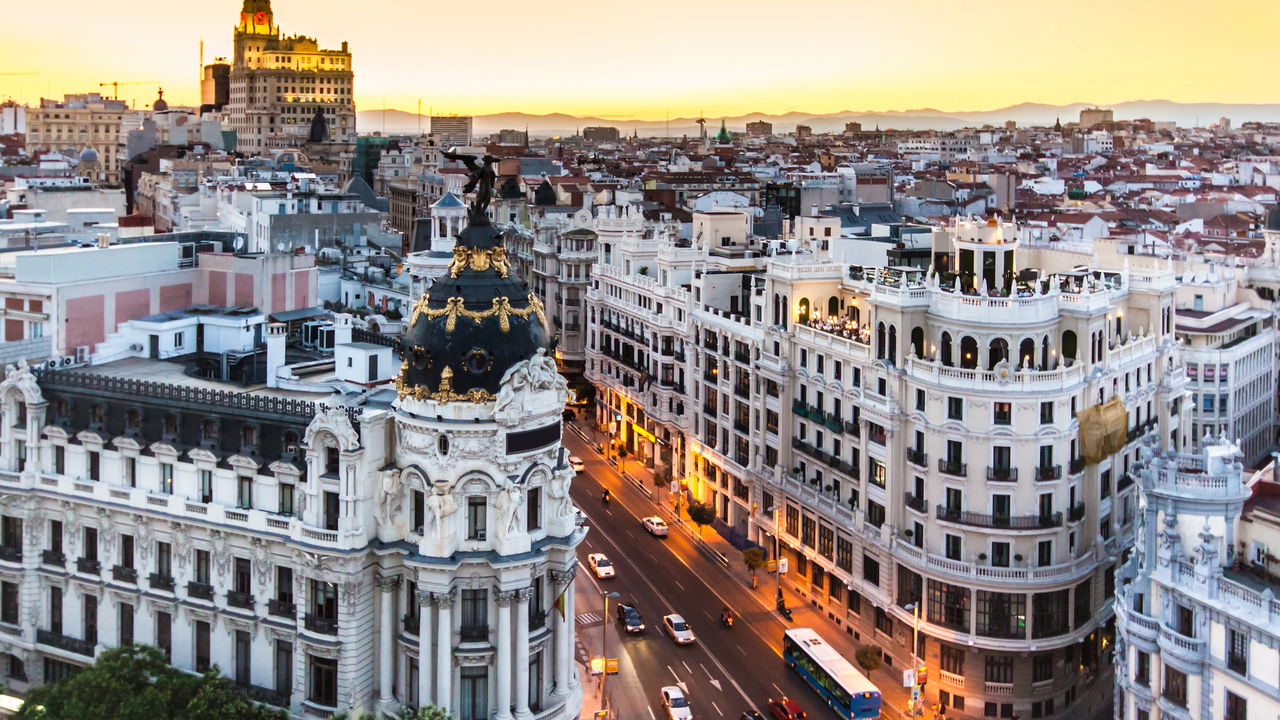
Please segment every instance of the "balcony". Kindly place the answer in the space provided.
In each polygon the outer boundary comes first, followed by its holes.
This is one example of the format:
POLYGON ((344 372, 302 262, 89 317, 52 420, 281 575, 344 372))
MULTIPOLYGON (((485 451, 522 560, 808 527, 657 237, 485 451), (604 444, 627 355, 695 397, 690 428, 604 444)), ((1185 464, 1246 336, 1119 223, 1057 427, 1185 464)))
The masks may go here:
POLYGON ((49 550, 43 550, 41 556, 41 560, 42 564, 60 567, 64 567, 66 563, 66 558, 64 552, 49 550))
POLYGON ((1059 465, 1041 466, 1036 467, 1035 472, 1035 478, 1037 482, 1055 481, 1060 479, 1062 468, 1060 464, 1059 465))
POLYGON ((417 614, 407 614, 402 617, 403 628, 406 633, 414 635, 418 635, 420 631, 420 620, 417 614))
POLYGON ((1017 468, 1005 467, 996 467, 988 466, 987 471, 987 478, 988 482, 1017 482, 1018 474, 1017 468))
POLYGON ((66 651, 92 658, 94 654, 94 643, 47 630, 37 628, 37 642, 46 645, 66 651))
POLYGON ((883 446, 887 444, 887 435, 883 429, 872 428, 869 433, 869 439, 872 443, 883 446))
POLYGON ((1085 506, 1081 501, 1068 509, 1068 521, 1074 523, 1082 521, 1084 519, 1086 512, 1085 506))
POLYGON ((714 369, 707 369, 709 370, 704 370, 703 375, 704 380, 709 382, 716 383, 718 380, 718 372, 714 369))
POLYGON ((939 459, 938 464, 938 470, 943 473, 959 477, 965 477, 967 474, 967 464, 959 461, 946 459, 939 459))
POLYGON ((137 582, 137 570, 133 568, 115 565, 112 570, 113 579, 119 582, 128 583, 132 584, 137 582))
POLYGON ((802 402, 797 400, 798 401, 793 401, 792 408, 793 413, 800 416, 806 416, 807 412, 806 404, 802 402))
POLYGON ((174 592, 175 583, 173 577, 169 575, 164 575, 157 573, 152 573, 149 577, 149 584, 152 589, 170 592, 174 592))
POLYGON ((227 606, 252 610, 254 606, 254 599, 250 592, 231 590, 227 592, 227 606))
POLYGON ((1130 487, 1134 484, 1134 477, 1132 473, 1124 473, 1119 478, 1117 482, 1116 491, 1117 493, 1122 492, 1130 487))
POLYGON ((337 635, 338 623, 337 618, 328 618, 312 613, 306 613, 304 625, 306 629, 313 632, 329 635, 337 635))
POLYGON ((1085 462, 1083 458, 1073 458, 1069 464, 1069 474, 1077 474, 1083 472, 1085 466, 1085 462))
POLYGON ((841 418, 833 414, 830 414, 825 417, 824 422, 826 427, 833 432, 841 432, 843 428, 843 422, 841 418))
POLYGON ((907 460, 913 464, 923 467, 927 465, 927 454, 922 450, 912 448, 908 448, 906 453, 907 460))
POLYGON ((291 706, 291 693, 287 691, 279 691, 251 684, 236 683, 250 700, 278 707, 287 708, 291 706))
POLYGON ((927 501, 922 497, 918 497, 911 493, 905 493, 905 504, 911 509, 921 513, 927 513, 927 501))
POLYGON ((733 427, 739 432, 746 434, 750 434, 750 427, 748 421, 738 420, 733 421, 733 427))
POLYGON ((936 517, 940 520, 977 527, 1000 529, 1039 529, 1061 527, 1063 520, 1061 512, 1044 515, 1026 515, 1022 516, 986 514, 959 510, 939 505, 936 508, 936 517))
POLYGON ((192 580, 187 583, 187 594, 189 598, 194 598, 213 601, 214 591, 211 584, 192 580))
POLYGON ((101 566, 100 562, 95 559, 81 557, 76 560, 77 571, 84 574, 92 575, 96 575, 100 574, 101 566))
POLYGON ((22 551, 21 547, 5 546, 0 546, 0 560, 16 563, 22 562, 22 551))
POLYGON ((711 417, 715 417, 718 413, 717 409, 713 405, 703 404, 702 409, 703 413, 711 417))
POLYGON ((861 437, 860 425, 858 422, 846 420, 843 424, 844 432, 851 435, 856 438, 861 437))
POLYGON ((459 637, 462 642, 487 642, 489 635, 489 629, 487 625, 477 625, 475 626, 464 626, 460 628, 459 637))
POLYGON ((296 619, 296 604, 289 600, 273 598, 268 601, 268 614, 277 617, 286 618, 292 620, 296 619))
POLYGON ((1167 627, 1162 625, 1160 631, 1158 642, 1161 652, 1171 654, 1188 662, 1199 663, 1205 659, 1205 641, 1202 639, 1187 637, 1167 627))

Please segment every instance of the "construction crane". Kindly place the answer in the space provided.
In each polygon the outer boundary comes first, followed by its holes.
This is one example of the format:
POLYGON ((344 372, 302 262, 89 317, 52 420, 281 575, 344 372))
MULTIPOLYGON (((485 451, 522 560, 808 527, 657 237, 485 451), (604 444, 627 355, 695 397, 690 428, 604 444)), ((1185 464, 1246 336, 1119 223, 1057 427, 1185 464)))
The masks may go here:
POLYGON ((150 80, 146 81, 120 81, 104 82, 100 83, 100 87, 104 87, 109 86, 113 88, 112 100, 118 100, 118 89, 121 85, 144 84, 148 84, 158 82, 154 80, 150 80))
POLYGON ((700 110, 700 115, 694 122, 699 125, 700 131, 699 130, 700 139, 705 140, 706 138, 706 134, 705 125, 707 121, 705 117, 700 110))
POLYGON ((33 72, 0 72, 0 76, 25 76, 36 75, 39 73, 33 72))

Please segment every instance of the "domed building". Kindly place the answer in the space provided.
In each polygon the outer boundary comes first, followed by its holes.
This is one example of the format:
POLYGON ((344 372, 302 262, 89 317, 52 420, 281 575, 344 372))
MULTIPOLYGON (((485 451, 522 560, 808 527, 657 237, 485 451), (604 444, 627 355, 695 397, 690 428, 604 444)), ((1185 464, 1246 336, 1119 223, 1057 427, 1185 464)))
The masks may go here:
POLYGON ((94 147, 86 146, 80 152, 77 159, 76 170, 76 175, 94 181, 98 181, 102 179, 102 169, 98 152, 94 147))

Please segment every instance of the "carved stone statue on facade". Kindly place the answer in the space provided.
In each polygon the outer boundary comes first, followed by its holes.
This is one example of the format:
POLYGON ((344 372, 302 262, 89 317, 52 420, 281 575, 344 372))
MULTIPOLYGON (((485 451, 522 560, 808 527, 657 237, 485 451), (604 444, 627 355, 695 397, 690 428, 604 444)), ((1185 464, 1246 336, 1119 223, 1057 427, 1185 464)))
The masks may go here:
POLYGON ((384 524, 391 524, 399 513, 402 505, 402 482, 400 469, 393 469, 381 472, 380 495, 379 507, 380 511, 380 516, 384 524))
POLYGON ((519 531, 519 524, 520 508, 524 501, 524 493, 519 487, 512 485, 500 491, 496 502, 496 506, 506 535, 509 536, 519 531))
POLYGON ((434 486, 434 491, 427 494, 426 501, 427 511, 425 518, 424 537, 434 536, 442 540, 445 533, 445 519, 457 510, 456 502, 449 490, 448 482, 436 482, 434 486))
POLYGON ((571 501, 569 496, 570 474, 563 472, 557 472, 552 475, 547 485, 547 494, 554 502, 552 509, 554 517, 564 517, 572 514, 571 501))

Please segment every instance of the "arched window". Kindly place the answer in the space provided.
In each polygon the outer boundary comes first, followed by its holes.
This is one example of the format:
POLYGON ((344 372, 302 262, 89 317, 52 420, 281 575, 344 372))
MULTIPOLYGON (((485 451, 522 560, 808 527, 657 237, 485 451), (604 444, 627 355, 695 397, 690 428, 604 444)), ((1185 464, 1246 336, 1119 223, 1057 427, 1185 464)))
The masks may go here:
POLYGON ((940 356, 940 360, 944 366, 954 367, 953 350, 953 343, 951 335, 944 331, 941 337, 940 356))
POLYGON ((971 336, 965 336, 961 339, 960 346, 960 367, 967 369, 974 369, 978 368, 979 358, 978 342, 971 336))
POLYGON ((896 325, 890 324, 888 328, 888 345, 887 358, 890 363, 896 364, 896 357, 897 335, 896 325))
POLYGON ((1123 326, 1122 322, 1123 320, 1122 316, 1118 314, 1114 321, 1114 332, 1117 342, 1123 342, 1123 326))
POLYGON ((860 309, 856 305, 852 305, 847 308, 847 314, 850 320, 857 326, 860 322, 860 309))
POLYGON ((90 408, 90 423, 93 425, 100 425, 104 422, 105 414, 105 407, 100 403, 93 403, 90 408))
POLYGON ((837 296, 833 296, 828 299, 827 306, 827 315, 832 318, 839 316, 839 300, 837 296))
POLYGON ((126 421, 127 429, 132 430, 141 430, 142 418, 141 413, 137 408, 132 408, 127 412, 126 421))
POLYGON ((299 449, 299 436, 297 432, 292 430, 286 430, 282 436, 282 448, 285 455, 291 458, 297 457, 299 449))
POLYGON ((911 344, 915 355, 920 358, 926 358, 926 350, 924 344, 924 330, 920 327, 914 327, 911 332, 911 344))
POLYGON ((877 323, 876 336, 876 355, 877 359, 882 359, 886 357, 886 331, 884 322, 877 323))
POLYGON ((256 448, 258 444, 258 429, 256 425, 250 424, 245 424, 241 430, 241 444, 243 448, 256 448))
POLYGON ((1063 333, 1062 340, 1061 352, 1064 362, 1072 362, 1077 359, 1078 347, 1078 342, 1076 333, 1072 330, 1068 330, 1063 333))
POLYGON ((790 304, 789 296, 783 295, 782 298, 782 307, 786 309, 781 315, 781 326, 785 329, 790 325, 790 304))
POLYGON ((218 422, 213 419, 207 419, 203 421, 202 430, 202 438, 206 441, 215 441, 218 439, 219 431, 218 422))
POLYGON ((776 292, 773 296, 773 310, 772 314, 773 322, 775 326, 780 324, 780 316, 781 312, 780 305, 780 297, 776 292))
POLYGON ((177 414, 173 413, 166 413, 162 426, 162 433, 166 436, 177 436, 179 424, 177 414))
POLYGON ((810 303, 808 298, 800 298, 798 305, 798 322, 802 324, 808 324, 810 317, 810 303))
POLYGON ((1018 367, 1033 367, 1035 364, 1035 341, 1031 338, 1024 338, 1021 342, 1019 348, 1018 367))
POLYGON ((1040 370, 1046 370, 1050 369, 1050 356, 1048 335, 1045 335, 1041 341, 1041 353, 1040 370))
POLYGON ((994 370, 995 366, 1008 358, 1009 352, 1008 342, 1003 338, 995 338, 989 343, 988 354, 988 361, 987 370, 994 370))

